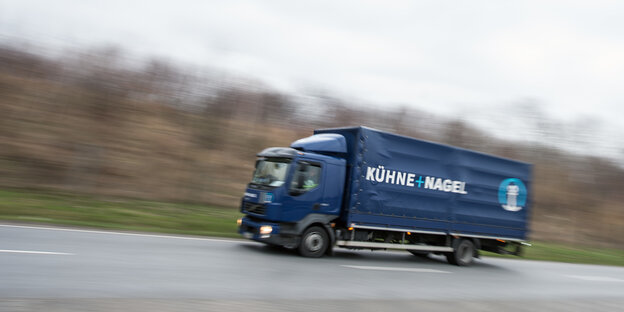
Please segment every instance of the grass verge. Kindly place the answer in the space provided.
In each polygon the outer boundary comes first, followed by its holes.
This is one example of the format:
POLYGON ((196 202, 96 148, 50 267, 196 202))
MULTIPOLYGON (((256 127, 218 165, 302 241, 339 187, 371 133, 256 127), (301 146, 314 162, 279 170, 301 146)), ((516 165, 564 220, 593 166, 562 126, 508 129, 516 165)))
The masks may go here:
POLYGON ((553 243, 541 242, 531 242, 532 246, 524 248, 522 257, 503 255, 487 252, 482 252, 482 255, 487 256, 508 258, 515 259, 525 259, 549 261, 554 261, 572 263, 580 263, 608 265, 624 266, 624 250, 613 249, 605 248, 577 247, 553 243))
MULTIPOLYGON (((236 231, 236 219, 242 216, 237 209, 193 204, 171 203, 123 199, 103 199, 77 195, 9 190, 0 190, 0 220, 34 223, 81 226, 109 229, 199 235, 240 238, 236 231)), ((624 266, 624 250, 597 248, 574 247, 544 242, 534 242, 532 247, 527 247, 522 258, 483 252, 483 256, 507 257, 517 259, 525 259, 624 266)))
POLYGON ((236 209, 194 204, 171 203, 123 199, 102 199, 83 196, 54 193, 43 193, 9 190, 0 190, 0 220, 10 221, 93 227, 99 228, 138 231, 230 237, 241 237, 237 233, 236 219, 243 215, 236 209))

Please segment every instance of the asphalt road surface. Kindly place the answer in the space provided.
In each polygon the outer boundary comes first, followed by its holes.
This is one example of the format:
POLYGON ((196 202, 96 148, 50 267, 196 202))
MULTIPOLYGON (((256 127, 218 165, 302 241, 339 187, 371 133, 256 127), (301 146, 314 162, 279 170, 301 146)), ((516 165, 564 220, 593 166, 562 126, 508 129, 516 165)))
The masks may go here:
POLYGON ((405 252, 356 251, 337 249, 334 256, 317 259, 302 258, 293 251, 269 247, 251 241, 183 236, 157 235, 48 227, 0 224, 0 311, 242 311, 393 311, 397 310, 448 311, 624 311, 624 268, 619 267, 483 258, 470 267, 451 266, 441 257, 419 258, 405 252))

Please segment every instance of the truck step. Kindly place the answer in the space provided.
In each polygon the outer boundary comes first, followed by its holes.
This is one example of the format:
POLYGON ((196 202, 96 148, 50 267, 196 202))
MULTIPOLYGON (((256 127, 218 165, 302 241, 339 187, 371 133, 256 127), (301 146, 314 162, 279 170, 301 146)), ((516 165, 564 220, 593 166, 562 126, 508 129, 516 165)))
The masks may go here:
POLYGON ((336 245, 341 247, 364 248, 389 249, 414 250, 424 251, 439 252, 454 252, 452 247, 441 246, 421 245, 401 244, 381 243, 371 242, 355 241, 337 240, 336 245))

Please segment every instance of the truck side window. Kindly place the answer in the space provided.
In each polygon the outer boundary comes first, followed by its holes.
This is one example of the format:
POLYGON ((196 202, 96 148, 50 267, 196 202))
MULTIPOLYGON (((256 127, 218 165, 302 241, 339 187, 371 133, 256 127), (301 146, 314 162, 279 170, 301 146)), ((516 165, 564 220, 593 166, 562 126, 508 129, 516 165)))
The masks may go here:
POLYGON ((301 194, 316 188, 320 184, 321 178, 322 169, 319 164, 315 164, 300 162, 297 166, 291 185, 291 193, 301 194))

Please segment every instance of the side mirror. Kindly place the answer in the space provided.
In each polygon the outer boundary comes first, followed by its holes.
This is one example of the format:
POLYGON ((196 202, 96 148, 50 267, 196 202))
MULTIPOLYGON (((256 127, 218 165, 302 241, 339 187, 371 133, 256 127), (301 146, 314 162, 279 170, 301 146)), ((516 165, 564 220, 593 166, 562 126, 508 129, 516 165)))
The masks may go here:
POLYGON ((292 196, 297 196, 302 194, 306 192, 304 188, 305 180, 305 171, 301 170, 301 168, 299 168, 299 169, 295 177, 296 177, 295 185, 289 190, 289 194, 292 196))
POLYGON ((297 196, 302 194, 306 192, 305 191, 304 189, 292 189, 289 191, 289 195, 293 196, 297 196))
POLYGON ((303 189, 305 182, 305 175, 303 174, 298 174, 297 179, 296 189, 303 189))
POLYGON ((299 166, 298 171, 303 172, 307 172, 309 169, 309 164, 304 162, 300 163, 299 166))

